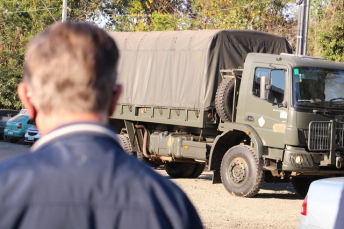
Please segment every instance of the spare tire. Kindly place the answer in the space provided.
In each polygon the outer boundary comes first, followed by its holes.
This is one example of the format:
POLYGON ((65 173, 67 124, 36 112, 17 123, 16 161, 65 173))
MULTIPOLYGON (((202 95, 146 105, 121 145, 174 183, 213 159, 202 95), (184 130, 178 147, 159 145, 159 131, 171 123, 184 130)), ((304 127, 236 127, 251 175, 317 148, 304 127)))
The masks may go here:
POLYGON ((225 78, 220 84, 216 92, 215 101, 215 107, 217 112, 219 116, 224 122, 231 121, 232 121, 232 109, 233 105, 234 87, 234 79, 230 78, 225 78))
POLYGON ((119 138, 119 142, 122 147, 124 150, 126 152, 131 155, 133 154, 131 144, 128 136, 119 134, 117 134, 118 138, 119 138))

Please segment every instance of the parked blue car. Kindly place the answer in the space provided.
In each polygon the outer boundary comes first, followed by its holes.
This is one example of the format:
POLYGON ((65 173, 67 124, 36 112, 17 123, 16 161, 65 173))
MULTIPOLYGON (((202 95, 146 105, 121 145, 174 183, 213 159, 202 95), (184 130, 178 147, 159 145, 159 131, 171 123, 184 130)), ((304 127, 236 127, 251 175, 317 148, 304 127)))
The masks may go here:
POLYGON ((34 121, 30 119, 28 115, 26 114, 19 114, 14 117, 10 119, 7 121, 6 126, 4 130, 4 137, 12 143, 18 142, 18 140, 22 140, 24 143, 24 136, 28 128, 34 126, 34 121))

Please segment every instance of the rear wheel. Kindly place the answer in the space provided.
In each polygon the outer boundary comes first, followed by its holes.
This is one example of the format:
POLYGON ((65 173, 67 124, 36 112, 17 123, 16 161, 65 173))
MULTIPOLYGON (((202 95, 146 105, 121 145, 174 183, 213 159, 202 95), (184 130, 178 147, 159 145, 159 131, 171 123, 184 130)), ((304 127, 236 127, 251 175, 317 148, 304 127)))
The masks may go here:
POLYGON ((194 170, 189 177, 190 178, 196 178, 200 176, 204 170, 205 166, 205 164, 195 164, 194 170))
POLYGON ((195 164, 193 163, 183 163, 173 162, 169 162, 165 164, 165 169, 168 175, 173 178, 187 178, 191 176, 191 175, 195 170, 195 164))
POLYGON ((221 176, 222 182, 226 189, 234 196, 251 197, 255 196, 259 191, 261 185, 264 180, 264 175, 261 164, 259 160, 255 155, 254 149, 249 146, 245 145, 242 145, 233 147, 227 151, 222 160, 221 165, 221 176))

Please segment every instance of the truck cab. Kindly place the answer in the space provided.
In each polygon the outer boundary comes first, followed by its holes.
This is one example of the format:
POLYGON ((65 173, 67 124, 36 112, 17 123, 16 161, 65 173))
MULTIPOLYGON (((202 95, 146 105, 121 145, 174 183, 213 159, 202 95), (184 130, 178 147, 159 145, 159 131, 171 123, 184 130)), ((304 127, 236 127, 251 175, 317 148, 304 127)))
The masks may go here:
POLYGON ((240 84, 235 110, 236 114, 231 122, 223 122, 219 124, 219 129, 225 133, 240 129, 245 132, 245 127, 250 131, 251 139, 258 138, 251 145, 257 153, 257 157, 261 160, 266 180, 286 179, 292 177, 294 187, 302 196, 306 195, 309 185, 312 180, 327 176, 340 175, 344 173, 342 165, 344 153, 343 137, 344 133, 344 93, 342 89, 344 85, 344 65, 319 58, 304 56, 296 56, 289 54, 274 55, 270 54, 259 54, 249 53, 246 59, 242 76, 236 79, 240 84))

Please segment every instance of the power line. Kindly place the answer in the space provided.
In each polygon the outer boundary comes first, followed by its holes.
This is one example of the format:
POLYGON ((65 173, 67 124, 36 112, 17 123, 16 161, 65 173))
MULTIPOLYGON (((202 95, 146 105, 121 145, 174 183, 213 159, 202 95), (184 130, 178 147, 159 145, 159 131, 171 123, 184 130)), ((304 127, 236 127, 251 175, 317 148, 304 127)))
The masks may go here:
MULTIPOLYGON (((107 10, 108 11, 113 11, 113 9, 102 9, 102 11, 105 11, 104 14, 108 16, 123 17, 150 17, 153 15, 151 14, 128 14, 110 13, 106 13, 107 10)), ((214 13, 222 11, 237 9, 242 8, 250 7, 256 5, 264 4, 274 2, 271 0, 269 1, 260 2, 247 4, 241 6, 237 6, 224 9, 221 9, 208 11, 206 12, 214 13)), ((49 10, 60 9, 60 7, 53 7, 55 8, 50 8, 31 10, 22 11, 4 12, 6 14, 25 13, 34 12, 43 11, 47 10, 51 13, 49 10)), ((75 9, 71 9, 71 11, 77 11, 82 12, 86 15, 96 14, 94 13, 96 12, 90 12, 83 10, 75 9)), ((160 17, 171 17, 171 14, 161 14, 160 17)), ((175 17, 176 18, 174 13, 173 17, 175 17)), ((185 15, 188 16, 188 14, 185 15)))
POLYGON ((51 16, 54 20, 56 23, 56 20, 50 11, 47 7, 43 0, 41 0, 41 1, 51 16))
POLYGON ((33 12, 44 11, 49 10, 60 9, 60 7, 53 7, 55 8, 51 8, 39 9, 33 10, 17 11, 13 11, 11 12, 7 11, 6 13, 6 11, 2 14, 9 14, 24 13, 28 13, 33 12))

